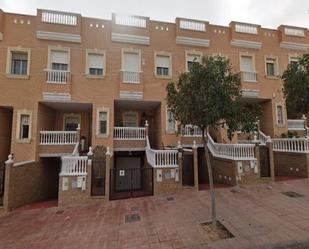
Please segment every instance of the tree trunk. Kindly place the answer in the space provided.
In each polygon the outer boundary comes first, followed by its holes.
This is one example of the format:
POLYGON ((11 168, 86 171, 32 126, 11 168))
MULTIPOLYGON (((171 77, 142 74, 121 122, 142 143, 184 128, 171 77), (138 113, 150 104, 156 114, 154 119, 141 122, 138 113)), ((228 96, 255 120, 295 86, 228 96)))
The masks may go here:
MULTIPOLYGON (((211 199, 211 216, 213 229, 217 227, 216 212, 215 193, 213 181, 213 178, 211 165, 209 152, 207 144, 208 142, 208 140, 207 133, 205 137, 205 131, 203 128, 202 133, 202 139, 203 141, 205 158, 208 170, 209 180, 210 191, 211 199)), ((206 130, 208 134, 208 126, 206 130)))

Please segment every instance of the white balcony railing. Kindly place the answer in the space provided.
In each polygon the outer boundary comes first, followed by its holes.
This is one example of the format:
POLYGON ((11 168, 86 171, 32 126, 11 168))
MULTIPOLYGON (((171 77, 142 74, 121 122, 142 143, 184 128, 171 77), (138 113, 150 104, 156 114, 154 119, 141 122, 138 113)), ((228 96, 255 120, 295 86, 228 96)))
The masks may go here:
POLYGON ((86 156, 66 156, 62 157, 62 162, 60 175, 65 176, 80 176, 87 175, 87 165, 88 157, 86 156))
POLYGON ((276 139, 272 139, 273 143, 273 150, 275 151, 290 152, 309 153, 309 138, 280 138, 276 139))
POLYGON ((247 24, 241 24, 237 23, 239 24, 235 24, 235 31, 238 32, 252 34, 257 34, 258 32, 257 27, 253 25, 247 24))
POLYGON ((223 144, 215 143, 210 135, 208 133, 208 147, 213 156, 214 156, 227 159, 236 160, 256 160, 255 156, 254 155, 254 149, 255 145, 253 144, 223 144))
POLYGON ((186 125, 181 128, 181 136, 186 137, 200 137, 202 136, 202 132, 200 128, 196 126, 190 125, 186 125))
POLYGON ((75 131, 40 131, 40 144, 43 145, 67 145, 76 144, 77 142, 77 132, 75 131))
POLYGON ((77 24, 77 17, 74 15, 70 14, 60 13, 49 11, 43 11, 42 13, 42 17, 41 21, 45 23, 61 24, 65 25, 76 26, 77 24))
POLYGON ((118 25, 131 26, 141 28, 146 28, 147 22, 146 18, 137 16, 126 15, 116 14, 115 17, 115 23, 118 25))
POLYGON ((270 141, 271 137, 270 139, 270 136, 268 136, 261 131, 259 129, 259 137, 258 137, 261 143, 262 144, 266 144, 267 141, 270 141))
POLYGON ((114 140, 145 140, 146 136, 146 129, 143 127, 114 127, 114 140))
POLYGON ((68 81, 68 71, 58 70, 46 70, 47 74, 47 83, 56 84, 66 84, 68 81))
POLYGON ((243 81, 248 82, 257 82, 257 73, 255 72, 242 71, 243 81))
POLYGON ((303 119, 288 119, 287 122, 288 126, 288 130, 305 130, 306 128, 305 120, 303 119))
POLYGON ((124 71, 122 72, 123 74, 123 83, 131 83, 136 84, 140 83, 140 73, 138 72, 128 71, 124 71))
POLYGON ((148 137, 146 139, 147 143, 146 148, 146 154, 147 160, 150 165, 155 168, 178 167, 178 151, 176 150, 155 150, 150 148, 148 137))
POLYGON ((181 19, 179 24, 181 29, 185 29, 197 31, 206 31, 206 28, 205 23, 191 20, 189 20, 181 19))

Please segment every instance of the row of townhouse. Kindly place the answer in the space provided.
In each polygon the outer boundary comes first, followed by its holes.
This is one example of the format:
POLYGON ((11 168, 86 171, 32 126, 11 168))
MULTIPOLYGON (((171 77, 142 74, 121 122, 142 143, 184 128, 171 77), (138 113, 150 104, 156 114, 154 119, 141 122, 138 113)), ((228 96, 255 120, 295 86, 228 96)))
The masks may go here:
POLYGON ((207 183, 207 170, 202 154, 200 130, 185 123, 179 132, 176 123, 166 104, 166 85, 171 79, 175 81, 180 73, 189 70, 193 63, 206 55, 219 55, 228 58, 236 72, 241 72, 243 95, 243 101, 261 104, 263 114, 258 123, 260 133, 255 137, 250 134, 234 136, 233 141, 228 140, 225 127, 210 133, 210 140, 216 181, 231 184, 237 184, 244 172, 261 177, 263 171, 266 177, 273 177, 273 147, 288 151, 299 145, 304 156, 308 150, 306 139, 296 141, 297 145, 285 145, 289 142, 270 140, 268 136, 275 139, 288 131, 290 125, 301 134, 306 132, 305 119, 288 121, 280 76, 290 62, 296 61, 298 56, 309 51, 309 31, 305 28, 280 25, 276 30, 249 23, 231 22, 228 27, 209 24, 205 21, 176 18, 175 24, 151 20, 147 17, 136 16, 112 15, 112 20, 106 20, 83 17, 79 14, 39 9, 36 16, 0 12, 0 162, 5 161, 10 153, 5 180, 2 185, 4 203, 8 209, 33 201, 54 197, 59 197, 59 203, 79 202, 98 195, 110 199, 157 193, 165 193, 178 190, 184 185, 200 186, 207 183), (260 141, 266 150, 248 142, 248 138, 260 141), (178 150, 165 148, 177 146, 178 150), (237 142, 246 139, 246 144, 237 142))

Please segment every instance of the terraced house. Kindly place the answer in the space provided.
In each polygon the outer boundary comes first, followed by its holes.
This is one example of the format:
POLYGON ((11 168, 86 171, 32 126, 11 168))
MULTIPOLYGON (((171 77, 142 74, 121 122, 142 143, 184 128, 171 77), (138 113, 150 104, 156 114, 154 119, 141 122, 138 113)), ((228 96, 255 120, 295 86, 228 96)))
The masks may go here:
POLYGON ((172 23, 151 20, 147 17, 112 14, 112 20, 106 20, 84 17, 79 14, 38 9, 36 16, 0 12, 0 163, 6 161, 1 191, 4 207, 9 210, 31 202, 57 197, 61 206, 93 201, 101 201, 145 195, 167 194, 182 190, 186 186, 201 189, 208 181, 207 168, 203 159, 200 129, 183 123, 180 131, 166 104, 166 84, 191 67, 194 61, 199 61, 202 56, 219 55, 227 57, 231 62, 236 72, 241 72, 243 101, 260 103, 263 113, 258 123, 259 132, 255 134, 236 134, 231 141, 227 138, 226 128, 211 131, 208 136, 215 182, 233 185, 264 180, 274 180, 275 176, 291 176, 308 177, 309 155, 309 143, 306 137, 307 127, 306 118, 288 121, 280 76, 290 62, 296 61, 298 56, 309 51, 309 30, 301 27, 280 26, 276 29, 268 29, 255 24, 232 22, 227 26, 214 25, 204 21, 178 18, 172 23), (296 129, 302 138, 281 139, 281 134, 296 129))

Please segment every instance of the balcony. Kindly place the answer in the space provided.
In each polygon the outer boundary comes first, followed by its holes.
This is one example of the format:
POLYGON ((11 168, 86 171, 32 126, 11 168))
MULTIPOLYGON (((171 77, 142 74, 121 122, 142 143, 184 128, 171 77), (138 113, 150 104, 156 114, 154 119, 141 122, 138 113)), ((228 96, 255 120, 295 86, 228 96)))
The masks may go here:
POLYGON ((138 84, 142 82, 141 81, 140 72, 126 71, 122 71, 122 83, 138 84))
POLYGON ((181 128, 181 136, 184 137, 200 137, 202 136, 202 132, 199 127, 191 125, 186 125, 181 128))
POLYGON ((288 126, 288 130, 296 131, 305 130, 306 128, 306 126, 305 119, 288 119, 287 122, 288 126))
POLYGON ((46 82, 50 84, 65 84, 69 83, 69 73, 68 71, 58 70, 53 70, 47 69, 46 72, 46 82))
POLYGON ((256 72, 242 71, 241 74, 242 74, 242 78, 244 82, 257 82, 257 74, 256 72))
POLYGON ((146 128, 144 127, 114 127, 113 136, 114 140, 114 144, 115 150, 119 151, 124 150, 145 150, 146 142, 146 128))

